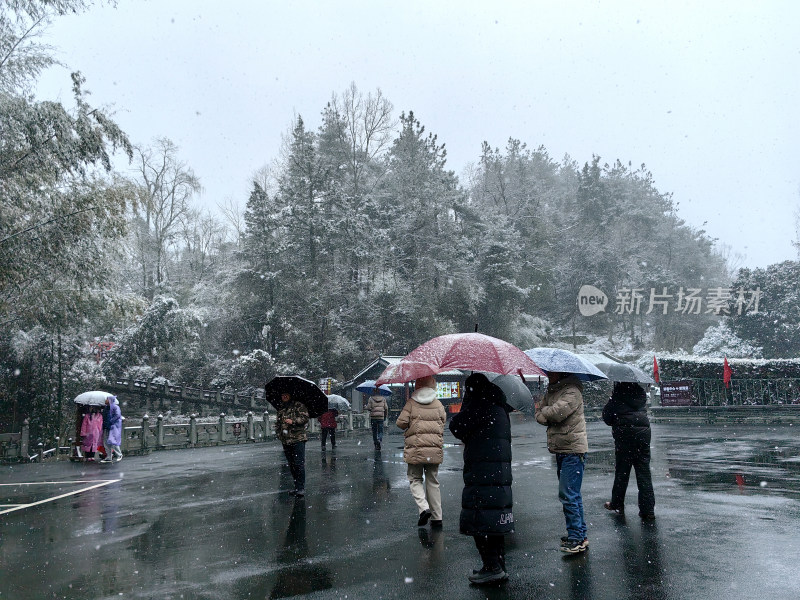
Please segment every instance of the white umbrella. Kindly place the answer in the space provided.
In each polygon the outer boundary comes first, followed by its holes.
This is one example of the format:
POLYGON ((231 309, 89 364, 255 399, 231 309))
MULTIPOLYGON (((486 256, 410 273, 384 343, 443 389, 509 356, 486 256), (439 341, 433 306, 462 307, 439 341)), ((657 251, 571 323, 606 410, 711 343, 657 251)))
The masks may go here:
POLYGON ((115 395, 102 391, 89 391, 79 394, 73 401, 78 404, 96 406, 104 406, 107 398, 115 399, 115 395))
POLYGON ((328 409, 335 409, 341 412, 345 412, 350 410, 350 404, 343 396, 335 394, 327 394, 328 402, 328 409))
POLYGON ((529 357, 546 372, 557 372, 573 374, 583 381, 592 381, 602 379, 607 379, 607 376, 599 369, 591 363, 573 353, 566 350, 553 348, 535 348, 524 351, 529 357))

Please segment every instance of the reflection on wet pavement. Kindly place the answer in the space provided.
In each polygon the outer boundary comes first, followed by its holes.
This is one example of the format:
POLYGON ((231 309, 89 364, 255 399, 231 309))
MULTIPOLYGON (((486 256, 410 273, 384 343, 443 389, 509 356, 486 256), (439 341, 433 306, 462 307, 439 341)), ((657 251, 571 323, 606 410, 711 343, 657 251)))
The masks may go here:
MULTIPOLYGON (((501 587, 479 590, 469 587, 466 577, 479 563, 471 538, 458 534, 462 479, 462 446, 454 443, 445 449, 445 463, 440 470, 445 529, 416 528, 416 507, 410 495, 398 437, 390 437, 381 454, 354 440, 341 440, 335 452, 307 447, 307 496, 300 500, 287 495, 293 484, 279 445, 153 453, 152 457, 126 457, 125 468, 114 471, 120 482, 0 518, 0 598, 81 600, 117 597, 168 600, 235 600, 296 597, 403 598, 540 598, 673 600, 753 597, 768 588, 770 600, 795 598, 799 581, 793 565, 798 550, 795 531, 800 522, 800 443, 791 427, 740 426, 735 428, 659 425, 654 427, 652 471, 656 494, 656 522, 642 522, 634 511, 623 517, 602 510, 613 480, 614 456, 610 428, 593 422, 589 428, 590 445, 583 490, 591 544, 587 554, 567 557, 557 550, 564 531, 553 458, 547 451, 543 426, 519 421, 514 425, 513 454, 515 532, 506 542, 510 580, 501 587)), ((91 478, 85 467, 62 463, 5 470, 5 482, 14 483, 37 476, 41 482, 91 478)), ((31 492, 13 484, 1 489, 10 502, 31 492)), ((635 481, 632 477, 628 500, 635 502, 635 481)))

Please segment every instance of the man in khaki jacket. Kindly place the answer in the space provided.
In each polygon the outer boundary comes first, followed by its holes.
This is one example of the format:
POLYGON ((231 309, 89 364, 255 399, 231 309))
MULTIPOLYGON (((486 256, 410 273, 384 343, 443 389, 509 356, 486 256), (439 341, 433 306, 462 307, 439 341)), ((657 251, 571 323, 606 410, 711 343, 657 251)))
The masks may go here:
POLYGON ((375 450, 380 451, 383 437, 384 427, 384 422, 388 417, 388 405, 384 397, 376 390, 375 394, 371 396, 366 406, 366 410, 369 414, 375 450))
POLYGON ((446 414, 443 406, 436 396, 436 382, 433 375, 416 380, 413 394, 400 413, 396 424, 404 433, 405 438, 404 451, 404 460, 408 465, 407 473, 412 494, 419 510, 418 526, 423 527, 431 520, 431 527, 442 527, 441 495, 438 478, 438 469, 443 460, 443 434, 446 421, 446 414))
POLYGON ((576 375, 568 373, 547 372, 549 382, 546 395, 543 400, 535 405, 535 418, 539 423, 547 426, 548 450, 556 456, 559 485, 559 498, 562 504, 566 522, 567 536, 562 538, 560 550, 569 553, 577 553, 585 551, 588 546, 587 531, 584 516, 581 489, 586 453, 589 452, 582 394, 582 384, 576 375))

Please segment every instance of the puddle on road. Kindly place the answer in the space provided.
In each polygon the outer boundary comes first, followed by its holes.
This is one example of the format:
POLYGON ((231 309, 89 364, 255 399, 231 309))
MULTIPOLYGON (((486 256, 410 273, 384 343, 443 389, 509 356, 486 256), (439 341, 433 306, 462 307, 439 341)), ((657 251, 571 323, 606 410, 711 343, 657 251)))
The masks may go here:
MULTIPOLYGON (((653 455, 651 466, 655 478, 660 472, 681 484, 713 492, 753 493, 800 497, 800 440, 773 430, 758 431, 752 430, 739 437, 719 437, 719 429, 699 432, 692 432, 693 436, 664 436, 656 440, 652 446, 653 455)), ((614 449, 601 449, 591 453, 586 470, 600 470, 613 474, 615 462, 614 449)))

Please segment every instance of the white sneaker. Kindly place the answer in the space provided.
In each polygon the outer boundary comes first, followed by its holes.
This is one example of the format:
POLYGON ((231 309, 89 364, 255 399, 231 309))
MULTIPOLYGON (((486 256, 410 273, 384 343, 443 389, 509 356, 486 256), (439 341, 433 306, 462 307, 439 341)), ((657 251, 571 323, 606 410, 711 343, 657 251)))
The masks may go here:
POLYGON ((122 461, 121 460, 123 459, 123 455, 121 454, 117 457, 116 462, 122 461))
POLYGON ((110 458, 105 458, 100 461, 102 463, 111 463, 112 461, 112 459, 110 458))

